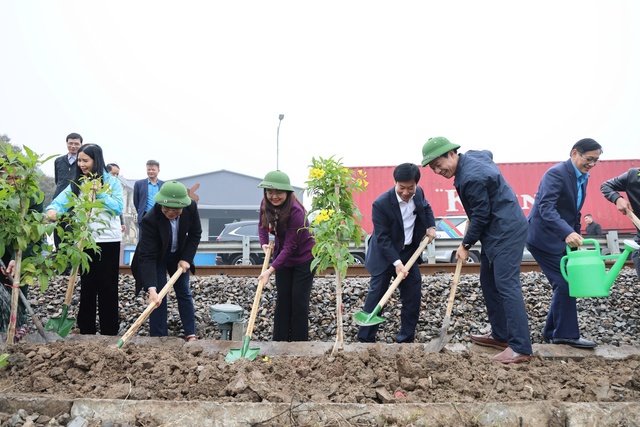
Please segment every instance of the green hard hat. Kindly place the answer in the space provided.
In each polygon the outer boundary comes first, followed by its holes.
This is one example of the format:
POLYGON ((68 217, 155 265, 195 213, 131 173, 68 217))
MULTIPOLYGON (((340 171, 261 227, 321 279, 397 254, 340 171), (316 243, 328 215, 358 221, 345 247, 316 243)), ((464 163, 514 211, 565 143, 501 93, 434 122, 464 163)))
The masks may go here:
POLYGON ((263 181, 259 184, 258 188, 273 189, 287 191, 294 191, 293 187, 291 186, 289 177, 283 172, 278 170, 267 173, 263 181))
POLYGON ((188 206, 191 204, 191 200, 188 194, 186 187, 178 181, 168 181, 163 184, 159 191, 154 197, 154 201, 160 205, 170 208, 183 208, 188 206))
POLYGON ((431 161, 452 150, 460 148, 460 145, 453 144, 447 139, 443 137, 433 137, 428 140, 423 146, 422 151, 423 158, 422 162, 422 166, 428 165, 431 161))

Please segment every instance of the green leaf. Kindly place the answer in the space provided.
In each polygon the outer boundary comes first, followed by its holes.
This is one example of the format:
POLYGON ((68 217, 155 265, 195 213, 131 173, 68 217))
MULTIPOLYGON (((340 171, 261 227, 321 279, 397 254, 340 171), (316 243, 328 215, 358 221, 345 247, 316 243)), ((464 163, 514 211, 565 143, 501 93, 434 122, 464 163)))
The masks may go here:
POLYGON ((0 354, 0 368, 2 368, 8 365, 8 359, 10 355, 6 353, 2 353, 4 354, 0 354))

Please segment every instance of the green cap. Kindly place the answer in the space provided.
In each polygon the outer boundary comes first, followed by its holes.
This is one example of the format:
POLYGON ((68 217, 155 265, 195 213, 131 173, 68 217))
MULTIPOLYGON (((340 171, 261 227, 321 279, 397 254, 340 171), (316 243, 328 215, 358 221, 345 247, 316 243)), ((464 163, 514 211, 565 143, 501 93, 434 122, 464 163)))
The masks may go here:
POLYGON ((293 187, 291 186, 289 177, 283 172, 278 170, 267 173, 263 181, 259 184, 258 188, 273 189, 287 191, 294 191, 293 187))
POLYGON ((159 191, 154 197, 154 201, 160 205, 170 208, 181 208, 189 206, 192 203, 185 186, 177 181, 168 181, 163 184, 159 191))
POLYGON ((460 146, 452 143, 447 139, 443 137, 435 137, 430 139, 423 145, 422 152, 423 157, 422 164, 423 167, 427 165, 432 161, 437 158, 450 151, 460 148, 460 146))

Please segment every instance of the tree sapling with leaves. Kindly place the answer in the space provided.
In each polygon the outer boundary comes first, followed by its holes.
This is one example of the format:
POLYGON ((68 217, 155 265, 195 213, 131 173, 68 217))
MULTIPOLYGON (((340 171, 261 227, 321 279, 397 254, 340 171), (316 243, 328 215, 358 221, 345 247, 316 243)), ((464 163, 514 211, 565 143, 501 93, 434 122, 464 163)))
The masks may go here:
POLYGON ((344 347, 342 315, 342 300, 341 281, 346 275, 348 266, 354 263, 354 259, 349 250, 349 246, 352 241, 358 247, 361 243, 365 232, 360 225, 361 215, 353 199, 353 193, 364 191, 367 185, 366 174, 362 170, 355 172, 343 166, 341 162, 332 157, 325 159, 321 158, 312 158, 306 192, 312 197, 312 207, 309 215, 316 215, 309 228, 313 234, 316 243, 312 251, 314 258, 311 268, 323 271, 331 267, 335 268, 336 276, 337 334, 332 353, 344 347))

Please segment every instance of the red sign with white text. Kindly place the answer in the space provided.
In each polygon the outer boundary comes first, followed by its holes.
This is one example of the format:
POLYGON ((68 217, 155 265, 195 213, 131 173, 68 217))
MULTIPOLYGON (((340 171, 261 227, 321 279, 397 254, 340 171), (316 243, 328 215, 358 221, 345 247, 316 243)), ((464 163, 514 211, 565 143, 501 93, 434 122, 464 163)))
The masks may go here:
MULTIPOLYGON (((592 214, 595 221, 601 225, 604 232, 615 229, 620 233, 635 233, 635 229, 628 217, 617 211, 615 205, 606 200, 600 191, 600 186, 604 181, 618 176, 634 167, 640 167, 640 159, 628 160, 603 160, 591 169, 586 200, 581 212, 583 216, 588 213, 592 214)), ((532 162, 528 163, 498 163, 498 166, 506 180, 514 190, 525 214, 528 215, 533 204, 539 183, 543 175, 550 167, 559 162, 532 162)), ((426 197, 433 209, 435 216, 458 215, 465 215, 462 205, 453 186, 453 179, 447 179, 434 173, 430 168, 424 166, 421 170, 421 178, 419 184, 425 192, 426 197)), ((353 167, 349 166, 353 170, 366 172, 369 184, 365 192, 354 194, 354 200, 362 215, 362 225, 367 233, 372 233, 371 206, 374 200, 381 194, 394 186, 393 173, 395 166, 367 166, 353 167)), ((582 223, 583 233, 586 224, 582 223)))

